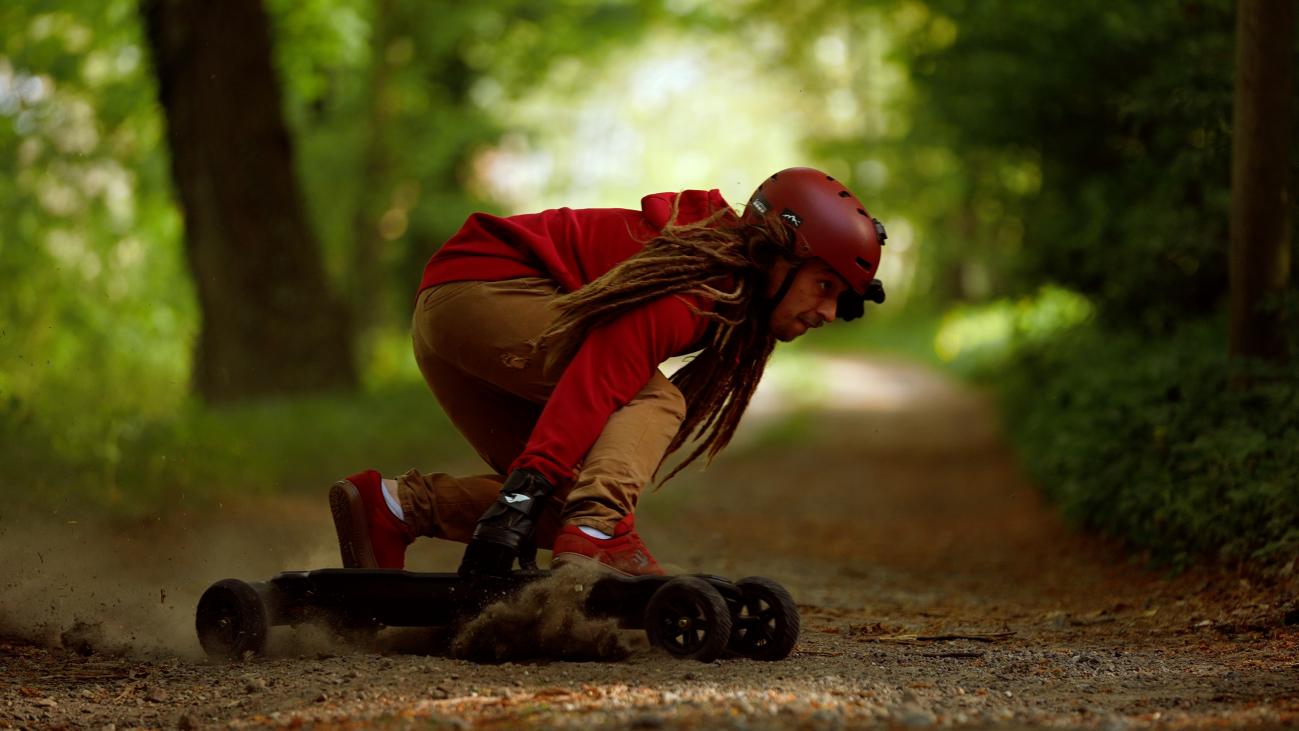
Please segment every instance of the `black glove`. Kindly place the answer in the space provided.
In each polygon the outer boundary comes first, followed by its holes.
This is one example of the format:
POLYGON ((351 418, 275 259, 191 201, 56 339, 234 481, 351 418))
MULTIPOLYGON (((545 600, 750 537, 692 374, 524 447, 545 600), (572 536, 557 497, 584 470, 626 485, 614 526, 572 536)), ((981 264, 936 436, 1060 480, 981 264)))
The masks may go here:
POLYGON ((525 468, 510 473, 503 485, 499 496, 478 521, 473 536, 466 549, 458 573, 462 576, 508 576, 521 549, 534 545, 535 526, 554 487, 539 473, 525 468))

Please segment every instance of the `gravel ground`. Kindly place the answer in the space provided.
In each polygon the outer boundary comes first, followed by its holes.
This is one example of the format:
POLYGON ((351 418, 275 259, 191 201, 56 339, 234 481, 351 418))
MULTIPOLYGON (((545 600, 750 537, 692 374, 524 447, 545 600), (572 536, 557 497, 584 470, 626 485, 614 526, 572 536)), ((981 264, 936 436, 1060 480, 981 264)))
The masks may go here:
MULTIPOLYGON (((63 521, 57 516, 0 519, 0 728, 167 728, 236 727, 659 728, 1058 727, 1105 729, 1299 725, 1299 585, 1292 574, 1263 581, 1221 572, 1161 573, 1061 524, 1019 473, 983 398, 915 366, 873 361, 830 361, 823 365, 873 385, 864 391, 818 394, 765 389, 741 438, 724 459, 645 497, 639 516, 643 534, 657 555, 680 571, 769 576, 787 585, 800 605, 804 632, 791 658, 774 664, 732 658, 711 663, 677 661, 649 647, 642 632, 618 633, 625 659, 568 663, 542 657, 491 666, 453 659, 446 632, 387 630, 369 647, 341 645, 319 628, 275 628, 268 657, 216 663, 203 658, 193 634, 192 613, 199 592, 227 575, 260 581, 282 570, 338 565, 323 495, 224 505, 209 513, 127 526, 63 521)), ((412 570, 450 570, 460 549, 424 540, 411 549, 412 570)), ((519 648, 539 648, 543 638, 516 629, 519 648)))

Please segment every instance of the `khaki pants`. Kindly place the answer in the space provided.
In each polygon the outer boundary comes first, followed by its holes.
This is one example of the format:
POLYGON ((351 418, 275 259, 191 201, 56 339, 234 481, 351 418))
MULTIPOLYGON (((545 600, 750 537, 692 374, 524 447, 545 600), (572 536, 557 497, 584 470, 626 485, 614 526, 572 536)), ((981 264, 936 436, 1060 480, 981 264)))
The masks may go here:
MULTIPOLYGON (((422 474, 414 469, 398 478, 399 497, 408 524, 416 534, 468 542, 479 517, 497 497, 507 469, 524 448, 534 426, 566 363, 546 367, 544 352, 533 352, 533 344, 557 314, 553 304, 559 287, 550 279, 527 278, 493 282, 453 282, 426 289, 417 300, 411 332, 417 363, 429 387, 454 425, 495 473, 461 478, 442 473, 422 474)), ((549 549, 561 523, 585 525, 610 533, 622 516, 634 511, 641 489, 648 483, 685 416, 685 402, 679 390, 659 371, 628 404, 615 412, 577 470, 571 486, 561 486, 538 524, 538 546, 549 549)))

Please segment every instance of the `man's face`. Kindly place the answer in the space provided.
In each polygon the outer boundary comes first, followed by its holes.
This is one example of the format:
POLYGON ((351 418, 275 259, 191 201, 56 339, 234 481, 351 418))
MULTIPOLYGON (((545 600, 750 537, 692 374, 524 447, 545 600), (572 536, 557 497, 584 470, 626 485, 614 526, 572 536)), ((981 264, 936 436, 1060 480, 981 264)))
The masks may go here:
MULTIPOLYGON (((776 338, 783 342, 792 341, 809 330, 834 321, 836 313, 839 296, 849 289, 848 283, 821 259, 811 259, 799 268, 787 293, 771 314, 770 327, 776 338)), ((774 296, 792 265, 780 260, 770 272, 767 295, 774 296)))

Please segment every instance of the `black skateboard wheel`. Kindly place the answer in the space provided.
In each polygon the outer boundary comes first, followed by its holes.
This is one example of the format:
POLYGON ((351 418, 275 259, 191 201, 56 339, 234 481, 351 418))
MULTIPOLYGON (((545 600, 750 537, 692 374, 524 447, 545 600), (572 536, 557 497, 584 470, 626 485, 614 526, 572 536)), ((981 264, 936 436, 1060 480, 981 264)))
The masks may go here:
POLYGON ((265 648, 269 621, 265 604, 252 585, 236 579, 226 579, 217 582, 207 589, 201 597, 196 611, 196 629, 201 646, 209 656, 219 658, 240 658, 246 653, 261 654, 265 648))
POLYGON ((800 615, 791 594, 779 583, 763 577, 748 577, 735 582, 742 595, 734 617, 728 649, 741 656, 761 661, 776 661, 787 657, 797 642, 800 630, 800 615))
POLYGON ((645 611, 645 628, 651 643, 680 658, 711 662, 725 650, 732 631, 732 618, 724 599, 716 588, 703 579, 691 576, 679 576, 667 581, 651 596, 645 611))

